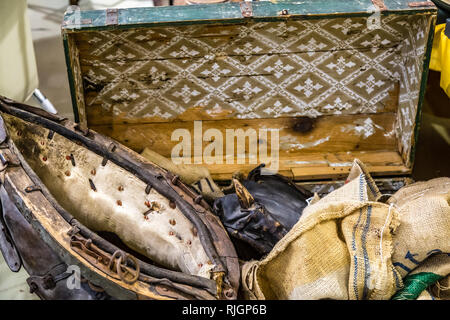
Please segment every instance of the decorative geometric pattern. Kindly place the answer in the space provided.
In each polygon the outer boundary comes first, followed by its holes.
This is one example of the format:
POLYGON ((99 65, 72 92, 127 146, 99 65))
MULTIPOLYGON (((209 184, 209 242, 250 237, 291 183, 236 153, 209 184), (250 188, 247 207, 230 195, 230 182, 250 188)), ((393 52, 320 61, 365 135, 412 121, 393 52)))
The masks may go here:
POLYGON ((224 110, 232 110, 225 116, 235 118, 266 118, 383 112, 391 91, 400 83, 400 110, 398 114, 398 137, 402 137, 402 147, 407 154, 417 109, 421 75, 430 15, 391 15, 381 17, 382 28, 374 30, 367 29, 367 18, 360 17, 249 23, 236 25, 197 25, 169 27, 160 27, 77 33, 76 39, 80 52, 80 61, 84 85, 86 109, 88 114, 92 108, 103 109, 126 118, 158 117, 172 120, 193 107, 202 107, 207 114, 213 114, 218 105, 224 110))
POLYGON ((415 19, 415 16, 409 16, 403 21, 399 21, 398 24, 406 27, 405 39, 401 48, 401 55, 395 60, 390 61, 391 65, 396 67, 399 73, 400 81, 399 109, 397 116, 396 136, 398 137, 400 150, 404 158, 406 164, 410 164, 410 155, 413 136, 416 123, 416 117, 419 100, 421 81, 423 74, 424 57, 428 41, 431 19, 415 19))

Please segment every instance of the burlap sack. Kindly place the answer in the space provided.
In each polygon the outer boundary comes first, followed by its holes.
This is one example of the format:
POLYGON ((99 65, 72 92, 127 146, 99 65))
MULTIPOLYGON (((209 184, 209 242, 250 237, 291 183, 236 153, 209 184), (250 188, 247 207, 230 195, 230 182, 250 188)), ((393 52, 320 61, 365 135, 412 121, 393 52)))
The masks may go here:
POLYGON ((444 253, 440 253, 429 257, 404 278, 404 287, 395 294, 392 299, 395 300, 411 300, 415 299, 422 300, 445 299, 448 300, 450 297, 450 288, 448 284, 448 280, 450 272, 450 256, 444 253))
POLYGON ((251 299, 389 299, 402 285, 401 276, 391 262, 392 248, 392 232, 397 226, 397 211, 394 207, 376 201, 381 196, 375 184, 361 162, 356 159, 348 179, 348 183, 319 200, 317 198, 304 211, 299 221, 262 261, 252 261, 245 264, 242 269, 242 284, 245 297, 251 299))
POLYGON ((399 214, 398 218, 400 223, 393 236, 394 250, 393 263, 404 279, 405 287, 396 294, 392 299, 412 299, 439 298, 445 295, 442 286, 437 282, 450 274, 450 178, 439 178, 423 182, 418 182, 402 188, 389 199, 388 203, 394 205, 398 210, 399 214), (433 297, 433 284, 436 289, 433 297))
POLYGON ((402 188, 389 199, 388 203, 393 204, 399 213, 399 219, 400 225, 395 232, 393 237, 394 245, 393 261, 396 268, 400 273, 404 277, 432 255, 440 253, 445 253, 450 254, 450 178, 438 178, 424 182, 418 182, 402 188))

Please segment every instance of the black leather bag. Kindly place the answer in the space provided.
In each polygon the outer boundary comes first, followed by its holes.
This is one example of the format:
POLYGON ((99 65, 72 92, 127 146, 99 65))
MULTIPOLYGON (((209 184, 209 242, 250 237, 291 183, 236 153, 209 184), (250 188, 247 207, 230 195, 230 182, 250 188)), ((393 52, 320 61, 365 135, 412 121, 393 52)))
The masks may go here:
POLYGON ((249 173, 247 179, 241 182, 234 178, 235 193, 227 195, 215 201, 214 210, 219 217, 231 236, 248 244, 261 254, 267 254, 273 247, 293 226, 299 219, 303 210, 307 205, 307 200, 312 194, 281 175, 262 175, 262 169, 265 165, 260 165, 249 173))

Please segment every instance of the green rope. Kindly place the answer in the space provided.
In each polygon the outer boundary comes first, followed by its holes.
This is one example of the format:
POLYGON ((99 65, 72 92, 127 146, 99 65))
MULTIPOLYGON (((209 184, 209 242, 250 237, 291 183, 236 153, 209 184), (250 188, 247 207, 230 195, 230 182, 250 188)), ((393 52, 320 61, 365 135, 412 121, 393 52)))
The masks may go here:
POLYGON ((390 299, 395 300, 413 300, 417 299, 422 292, 428 287, 443 278, 443 276, 432 273, 424 272, 414 274, 406 277, 404 281, 404 287, 395 293, 395 295, 390 299))

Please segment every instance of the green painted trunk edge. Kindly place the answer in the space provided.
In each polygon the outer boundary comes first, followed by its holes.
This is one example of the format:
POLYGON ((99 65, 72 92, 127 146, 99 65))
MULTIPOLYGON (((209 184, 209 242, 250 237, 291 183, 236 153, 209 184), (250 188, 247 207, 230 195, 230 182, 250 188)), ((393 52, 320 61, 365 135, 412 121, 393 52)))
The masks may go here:
POLYGON ((436 18, 432 18, 432 20, 430 23, 430 28, 428 40, 426 49, 425 58, 423 62, 422 81, 421 80, 420 92, 415 122, 414 134, 412 147, 410 152, 409 163, 414 164, 416 150, 419 137, 420 129, 422 118, 422 109, 425 97, 426 85, 427 85, 429 70, 429 65, 431 58, 431 54, 434 37, 435 25, 436 18))
POLYGON ((66 63, 67 72, 70 90, 71 96, 72 106, 74 114, 74 122, 79 123, 78 107, 77 103, 75 86, 74 79, 75 79, 73 74, 72 69, 70 58, 70 52, 68 43, 67 34, 63 34, 63 42, 64 52, 66 63))
MULTIPOLYGON (((235 24, 246 23, 250 21, 261 22, 306 19, 322 19, 344 17, 371 16, 374 12, 374 7, 371 0, 353 0, 349 1, 333 0, 304 0, 300 2, 294 1, 273 3, 268 1, 260 2, 252 2, 253 14, 252 18, 244 18, 241 13, 240 3, 229 3, 198 5, 117 9, 118 23, 113 25, 106 25, 106 10, 78 11, 65 12, 62 28, 64 32, 77 32, 128 28, 204 24, 235 24), (279 15, 284 10, 288 10, 288 15, 279 15), (78 23, 71 24, 75 18, 78 23)), ((394 14, 436 13, 437 9, 433 7, 410 8, 408 5, 409 1, 401 0, 385 0, 388 10, 382 12, 383 15, 394 14)))

